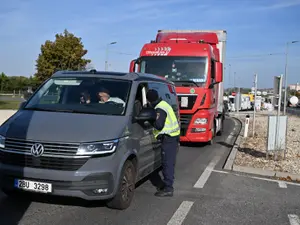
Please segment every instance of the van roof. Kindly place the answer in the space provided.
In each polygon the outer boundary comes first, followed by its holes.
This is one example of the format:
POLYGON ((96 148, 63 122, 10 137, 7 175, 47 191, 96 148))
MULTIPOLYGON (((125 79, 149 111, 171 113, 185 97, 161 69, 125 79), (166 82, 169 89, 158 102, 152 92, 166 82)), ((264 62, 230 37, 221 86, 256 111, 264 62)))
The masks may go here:
POLYGON ((119 79, 135 81, 158 81, 168 83, 174 85, 174 83, 165 79, 165 78, 161 77, 157 75, 145 73, 138 73, 132 72, 128 73, 122 72, 115 72, 101 71, 92 70, 88 71, 58 71, 51 76, 54 77, 74 77, 74 76, 78 77, 82 76, 83 77, 104 77, 114 79, 119 79))

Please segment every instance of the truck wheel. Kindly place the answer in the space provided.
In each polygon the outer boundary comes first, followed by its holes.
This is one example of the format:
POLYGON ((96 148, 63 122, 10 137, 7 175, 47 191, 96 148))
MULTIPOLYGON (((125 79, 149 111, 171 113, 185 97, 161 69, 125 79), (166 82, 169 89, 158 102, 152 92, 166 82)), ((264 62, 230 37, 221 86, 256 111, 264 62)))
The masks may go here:
POLYGON ((216 135, 215 133, 216 129, 216 125, 214 121, 214 125, 212 131, 212 138, 208 143, 209 145, 213 145, 214 143, 214 139, 216 135))
POLYGON ((221 136, 223 134, 224 128, 224 120, 225 120, 223 116, 221 122, 221 127, 220 131, 217 132, 217 136, 221 136))
POLYGON ((129 207, 133 198, 134 194, 135 186, 136 168, 130 160, 127 160, 124 165, 122 171, 117 192, 114 198, 107 202, 107 206, 110 208, 116 209, 123 210, 129 207))

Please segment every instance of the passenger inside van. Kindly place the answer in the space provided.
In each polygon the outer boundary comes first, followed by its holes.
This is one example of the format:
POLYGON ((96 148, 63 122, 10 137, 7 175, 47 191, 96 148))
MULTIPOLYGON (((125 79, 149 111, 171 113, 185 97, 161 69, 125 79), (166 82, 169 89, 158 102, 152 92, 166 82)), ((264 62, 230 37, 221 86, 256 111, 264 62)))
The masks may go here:
POLYGON ((109 102, 111 101, 116 103, 123 104, 123 106, 125 106, 125 102, 121 99, 117 97, 112 97, 110 96, 110 92, 106 89, 105 88, 101 88, 99 92, 98 91, 99 103, 104 103, 109 102))

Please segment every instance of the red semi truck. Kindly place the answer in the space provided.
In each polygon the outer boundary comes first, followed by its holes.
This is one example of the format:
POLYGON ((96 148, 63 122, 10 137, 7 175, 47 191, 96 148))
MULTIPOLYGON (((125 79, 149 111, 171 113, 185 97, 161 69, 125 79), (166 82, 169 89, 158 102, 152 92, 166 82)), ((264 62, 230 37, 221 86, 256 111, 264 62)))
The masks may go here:
POLYGON ((159 30, 155 41, 145 44, 141 50, 139 58, 131 61, 130 66, 130 72, 138 72, 155 74, 161 76, 174 82, 176 87, 180 109, 180 117, 181 131, 180 142, 207 142, 212 145, 215 135, 221 135, 223 130, 225 115, 223 100, 223 81, 224 67, 227 33, 225 30, 159 30))

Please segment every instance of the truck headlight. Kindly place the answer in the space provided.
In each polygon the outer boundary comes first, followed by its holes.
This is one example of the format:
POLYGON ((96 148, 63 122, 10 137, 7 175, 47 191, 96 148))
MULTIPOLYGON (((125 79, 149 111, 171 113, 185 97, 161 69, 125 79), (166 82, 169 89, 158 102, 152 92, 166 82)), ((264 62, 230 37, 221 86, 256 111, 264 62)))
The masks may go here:
POLYGON ((197 125, 201 124, 202 125, 207 124, 207 119, 205 118, 197 118, 194 122, 194 124, 198 124, 197 125))
POLYGON ((3 148, 4 150, 5 146, 5 137, 0 135, 0 148, 3 148))
POLYGON ((116 149, 119 141, 117 138, 116 140, 100 142, 86 143, 82 143, 79 147, 77 153, 77 155, 89 155, 106 154, 115 152, 116 149))

